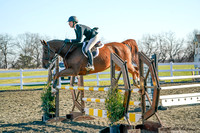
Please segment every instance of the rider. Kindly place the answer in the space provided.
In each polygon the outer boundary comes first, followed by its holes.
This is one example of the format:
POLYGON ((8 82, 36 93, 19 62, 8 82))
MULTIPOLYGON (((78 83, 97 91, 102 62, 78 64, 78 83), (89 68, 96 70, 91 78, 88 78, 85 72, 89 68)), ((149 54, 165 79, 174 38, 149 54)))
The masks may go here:
POLYGON ((68 23, 69 21, 69 26, 72 28, 74 28, 76 35, 76 39, 64 39, 65 43, 69 42, 74 43, 78 43, 82 41, 83 36, 84 34, 85 38, 83 42, 88 42, 87 47, 86 45, 85 52, 87 53, 88 59, 88 64, 86 68, 89 72, 89 70, 94 70, 93 60, 93 56, 91 52, 92 47, 99 41, 98 33, 95 28, 91 29, 90 27, 80 24, 78 24, 78 20, 76 16, 71 16, 70 18, 69 16, 68 23))

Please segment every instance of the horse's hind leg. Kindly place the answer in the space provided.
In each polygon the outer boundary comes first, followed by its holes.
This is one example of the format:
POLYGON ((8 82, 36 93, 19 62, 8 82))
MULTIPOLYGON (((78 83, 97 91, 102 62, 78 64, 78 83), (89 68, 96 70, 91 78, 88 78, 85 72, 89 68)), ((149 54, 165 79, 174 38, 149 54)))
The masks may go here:
POLYGON ((138 87, 138 84, 136 80, 138 80, 135 78, 139 78, 139 72, 136 66, 135 68, 132 64, 129 63, 127 64, 128 70, 132 75, 133 81, 133 85, 137 87, 138 87))

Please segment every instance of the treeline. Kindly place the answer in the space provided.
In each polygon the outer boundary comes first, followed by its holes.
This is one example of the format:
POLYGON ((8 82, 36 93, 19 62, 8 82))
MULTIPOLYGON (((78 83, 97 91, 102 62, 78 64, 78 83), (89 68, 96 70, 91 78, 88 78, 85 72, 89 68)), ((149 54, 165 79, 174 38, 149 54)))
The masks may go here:
POLYGON ((195 30, 192 32, 187 34, 189 35, 185 38, 177 38, 174 32, 167 32, 154 35, 152 35, 148 34, 143 36, 141 40, 138 41, 139 50, 143 51, 144 53, 150 57, 154 54, 157 54, 158 60, 158 62, 182 62, 193 62, 194 60, 194 39, 196 34, 200 34, 200 32, 199 30, 195 30))
MULTIPOLYGON (((49 37, 40 35, 41 34, 35 33, 24 33, 14 37, 8 34, 0 34, 0 68, 3 69, 12 68, 16 69, 25 68, 41 68, 42 66, 42 46, 40 42, 40 40, 49 40, 49 37)), ((150 57, 153 53, 158 55, 158 61, 161 62, 168 62, 172 61, 179 62, 190 62, 194 61, 194 51, 193 42, 195 34, 199 34, 200 32, 199 30, 194 30, 193 32, 188 34, 189 35, 185 38, 177 39, 175 33, 171 32, 167 32, 154 35, 147 34, 142 37, 142 39, 138 40, 137 40, 139 48, 139 50, 144 52, 144 53, 150 57)))
POLYGON ((16 37, 15 38, 10 35, 6 34, 0 34, 0 57, 1 55, 0 62, 0 68, 6 69, 9 68, 13 68, 17 69, 24 68, 40 68, 41 66, 42 50, 42 46, 40 40, 42 39, 46 40, 49 38, 46 36, 42 36, 38 34, 32 33, 23 33, 25 34, 20 34, 16 37))

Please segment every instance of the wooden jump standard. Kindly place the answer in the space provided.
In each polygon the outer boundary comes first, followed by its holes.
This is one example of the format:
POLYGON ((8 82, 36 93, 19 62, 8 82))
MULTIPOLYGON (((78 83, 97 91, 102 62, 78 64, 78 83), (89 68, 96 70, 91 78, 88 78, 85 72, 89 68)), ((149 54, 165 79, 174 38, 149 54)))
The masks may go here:
MULTIPOLYGON (((169 128, 163 128, 162 123, 159 117, 158 116, 157 111, 159 100, 160 92, 160 88, 159 81, 155 67, 154 61, 150 60, 144 53, 140 52, 139 53, 139 62, 140 82, 141 101, 142 115, 142 124, 140 125, 136 125, 135 128, 138 129, 143 129, 151 131, 164 131, 169 131, 169 128), (152 102, 148 95, 147 90, 150 87, 154 89, 153 97, 152 102), (152 79, 153 83, 153 86, 147 86, 147 78, 150 72, 151 74, 152 79), (151 116, 155 115, 158 119, 159 123, 158 123, 147 121, 151 116), (144 64, 148 65, 148 70, 146 74, 146 76, 144 72, 144 64), (150 109, 146 109, 146 97, 150 104, 150 109)), ((125 108, 124 115, 127 119, 128 112, 128 109, 130 101, 131 91, 132 91, 128 75, 128 71, 126 65, 126 61, 121 60, 117 55, 113 54, 111 54, 111 87, 116 86, 122 73, 123 77, 123 78, 125 89, 124 96, 125 94, 124 104, 123 104, 125 108), (115 65, 120 66, 121 70, 117 77, 115 77, 115 65)), ((72 111, 71 111, 69 116, 67 117, 72 117, 69 119, 75 119, 79 117, 85 117, 85 110, 84 112, 85 104, 83 99, 84 97, 84 90, 80 90, 76 93, 74 89, 70 90, 72 95, 73 103, 72 111), (74 112, 75 107, 81 112, 74 112), (80 101, 79 103, 78 99, 80 95, 80 101)), ((56 96, 56 117, 59 117, 59 89, 57 89, 56 96)), ((79 76, 78 81, 78 86, 80 87, 84 87, 83 76, 79 76)), ((72 77, 70 82, 70 86, 74 86, 75 77, 72 77)), ((130 125, 130 122, 128 118, 127 120, 130 125)), ((57 66, 56 68, 58 68, 58 61, 57 64, 56 62, 57 66)))

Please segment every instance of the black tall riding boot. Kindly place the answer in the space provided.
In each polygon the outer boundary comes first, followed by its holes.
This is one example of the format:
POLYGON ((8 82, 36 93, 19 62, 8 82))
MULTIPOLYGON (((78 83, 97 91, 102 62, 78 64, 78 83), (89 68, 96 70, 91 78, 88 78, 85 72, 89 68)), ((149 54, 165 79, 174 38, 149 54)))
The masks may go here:
POLYGON ((93 61, 93 56, 91 52, 90 51, 89 49, 87 52, 88 59, 88 63, 87 68, 86 66, 87 71, 92 70, 94 70, 93 61))

